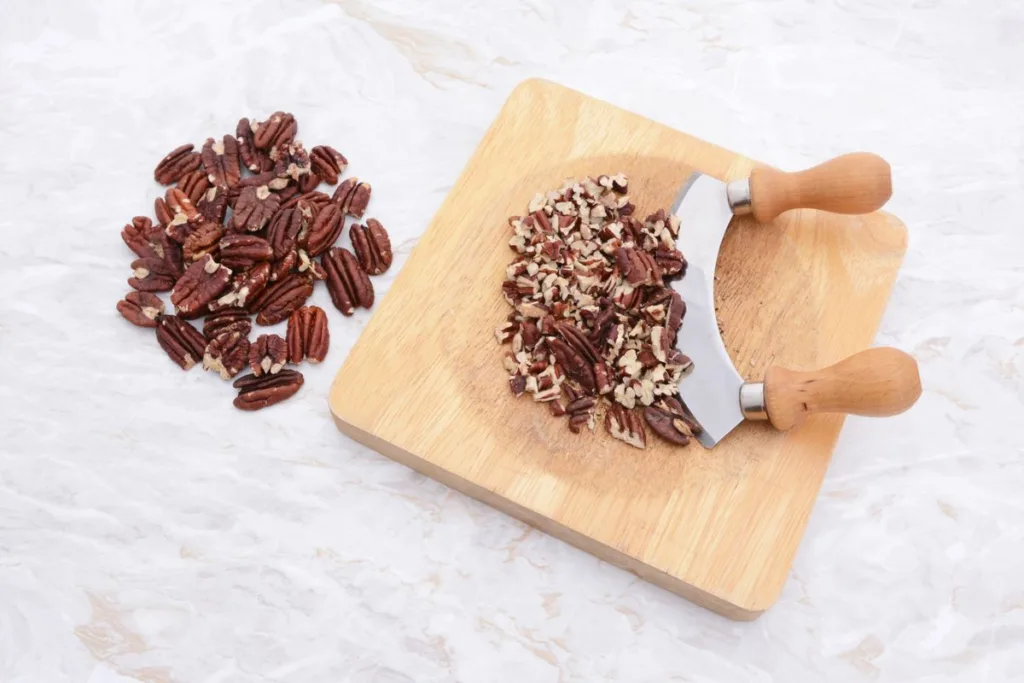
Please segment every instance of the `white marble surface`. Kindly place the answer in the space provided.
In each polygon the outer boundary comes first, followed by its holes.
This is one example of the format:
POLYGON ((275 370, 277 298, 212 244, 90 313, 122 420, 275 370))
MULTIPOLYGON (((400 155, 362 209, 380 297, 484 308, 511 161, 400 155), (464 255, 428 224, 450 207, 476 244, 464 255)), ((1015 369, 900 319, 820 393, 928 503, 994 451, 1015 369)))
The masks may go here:
POLYGON ((76 2, 7 3, 0 29, 0 510, 0 682, 155 681, 948 681, 1024 681, 1024 378, 1024 77, 1024 6, 1014 1, 975 3, 942 0, 805 2, 422 1, 76 2), (180 142, 230 130, 239 116, 285 108, 299 115, 302 140, 336 144, 374 188, 373 208, 400 244, 399 267, 513 85, 528 76, 546 76, 760 159, 793 169, 854 148, 880 152, 893 164, 896 193, 889 207, 911 228, 911 246, 878 339, 911 350, 920 362, 925 392, 914 412, 886 422, 849 419, 781 600, 758 622, 729 623, 344 440, 328 420, 324 396, 334 373, 368 317, 331 315, 333 350, 296 400, 261 414, 242 414, 230 407, 230 390, 209 375, 174 369, 147 333, 126 325, 114 311, 131 260, 117 233, 129 216, 148 211, 158 190, 149 178, 156 159, 180 142))

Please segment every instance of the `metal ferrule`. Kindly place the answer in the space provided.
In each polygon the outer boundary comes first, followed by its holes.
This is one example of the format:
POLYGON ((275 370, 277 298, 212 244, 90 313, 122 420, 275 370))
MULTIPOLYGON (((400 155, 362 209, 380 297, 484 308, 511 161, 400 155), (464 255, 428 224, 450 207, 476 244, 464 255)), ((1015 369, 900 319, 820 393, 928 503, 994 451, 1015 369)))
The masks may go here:
POLYGON ((739 398, 741 411, 745 419, 750 420, 767 420, 768 416, 766 408, 765 399, 764 384, 760 382, 756 383, 745 383, 740 387, 739 398))
POLYGON ((726 187, 726 191, 728 202, 733 214, 737 216, 743 216, 751 213, 752 209, 750 187, 749 179, 745 179, 729 182, 726 187))

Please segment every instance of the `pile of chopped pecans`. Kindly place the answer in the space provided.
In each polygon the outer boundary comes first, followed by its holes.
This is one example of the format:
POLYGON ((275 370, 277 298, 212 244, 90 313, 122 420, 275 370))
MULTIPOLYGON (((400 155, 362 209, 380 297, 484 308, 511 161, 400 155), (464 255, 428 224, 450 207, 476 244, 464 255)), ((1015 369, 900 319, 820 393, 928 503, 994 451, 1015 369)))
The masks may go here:
POLYGON ((676 340, 685 312, 685 302, 667 283, 686 274, 686 261, 675 245, 679 229, 678 217, 660 210, 639 222, 627 195, 627 178, 622 174, 567 182, 557 190, 538 195, 529 203, 527 215, 508 219, 514 234, 509 243, 518 256, 507 268, 501 292, 514 311, 496 331, 498 343, 512 345, 504 360, 512 393, 518 396, 529 392, 535 401, 548 403, 553 416, 568 416, 569 430, 593 429, 602 412, 606 429, 612 436, 640 449, 647 447, 646 426, 672 444, 686 445, 700 428, 677 399, 679 381, 693 368, 689 358, 676 349, 676 340))
POLYGON ((176 148, 157 165, 153 176, 162 185, 175 185, 155 202, 156 221, 138 215, 122 230, 122 239, 137 256, 128 284, 133 288, 116 307, 125 319, 141 327, 155 328, 157 342, 184 371, 199 363, 227 381, 248 367, 252 373, 233 382, 239 393, 233 404, 243 410, 258 410, 292 397, 303 384, 303 375, 284 365, 323 361, 329 349, 327 314, 317 306, 304 306, 317 281, 324 280, 333 303, 347 317, 358 307, 371 308, 375 295, 369 276, 386 272, 393 258, 387 230, 372 217, 349 228, 353 252, 334 245, 343 232, 347 215, 361 220, 370 199, 371 185, 352 177, 342 180, 331 197, 317 189, 321 183, 336 184, 348 165, 345 157, 330 146, 315 146, 309 152, 297 138, 297 122, 290 113, 277 112, 264 122, 240 119, 235 134, 209 139, 198 153, 190 143, 176 148), (253 314, 257 325, 270 326, 287 320, 286 338, 267 333, 250 342, 253 314), (167 292, 175 313, 168 314, 158 292, 167 292), (188 321, 204 318, 201 332, 188 321))

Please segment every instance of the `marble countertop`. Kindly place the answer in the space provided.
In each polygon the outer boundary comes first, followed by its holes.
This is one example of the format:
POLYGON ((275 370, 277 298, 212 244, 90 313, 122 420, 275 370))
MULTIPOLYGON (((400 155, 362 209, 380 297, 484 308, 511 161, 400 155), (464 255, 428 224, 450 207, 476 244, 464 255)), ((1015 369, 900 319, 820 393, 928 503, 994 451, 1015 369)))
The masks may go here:
MULTIPOLYGON (((505 3, 389 0, 199 2, 40 2, 11 4, 0 33, 0 360, 0 682, 427 681, 1024 681, 1024 445, 1020 424, 1024 394, 1024 77, 1024 7, 1019 3, 905 2, 571 1, 511 0, 505 3), (732 623, 459 495, 343 438, 328 418, 325 396, 333 375, 369 316, 345 320, 330 306, 332 352, 294 400, 259 414, 232 409, 231 390, 207 374, 176 370, 148 335, 116 317, 130 256, 117 235, 126 219, 152 210, 154 162, 177 144, 231 131, 238 117, 286 109, 298 115, 303 141, 334 143, 374 188, 374 212, 393 232, 399 268, 512 87, 531 75, 555 80, 752 157, 795 169, 856 148, 879 152, 893 164, 895 194, 888 208, 909 225, 911 246, 877 340, 912 351, 920 363, 925 393, 914 411, 890 421, 848 420, 782 598, 753 623, 732 623)), ((375 283, 385 291, 398 267, 375 283)))

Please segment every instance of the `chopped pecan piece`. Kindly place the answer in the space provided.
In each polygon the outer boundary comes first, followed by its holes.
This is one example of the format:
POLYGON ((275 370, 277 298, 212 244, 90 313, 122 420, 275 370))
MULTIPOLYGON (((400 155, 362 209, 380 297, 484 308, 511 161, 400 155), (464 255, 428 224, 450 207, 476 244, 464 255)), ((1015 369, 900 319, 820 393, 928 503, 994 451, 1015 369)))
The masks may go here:
POLYGON ((621 247, 616 254, 616 264, 622 275, 634 287, 643 285, 648 286, 662 283, 662 272, 653 256, 644 251, 629 247, 621 247))
POLYGON ((298 249, 296 253, 297 257, 297 263, 296 270, 300 273, 307 273, 315 280, 322 281, 326 280, 327 276, 326 272, 321 264, 314 258, 310 257, 308 253, 302 249, 298 249))
POLYGON ((639 449, 646 449, 646 434, 643 423, 634 411, 625 408, 614 402, 609 408, 605 418, 605 428, 611 436, 639 449))
POLYGON ((374 298, 372 285, 367 275, 360 266, 355 256, 347 249, 336 247, 329 250, 323 257, 323 265, 327 275, 326 283, 334 305, 346 316, 352 315, 355 307, 371 308, 374 298))
POLYGON ((307 306, 297 310, 289 318, 287 328, 287 344, 288 358, 293 364, 298 364, 305 358, 314 363, 321 363, 326 356, 329 346, 329 333, 326 313, 320 308, 316 306, 307 306))
POLYGON ((215 222, 207 222, 202 224, 186 238, 183 247, 184 257, 188 262, 192 262, 207 255, 215 255, 220 241, 224 234, 222 226, 215 222))
POLYGON ((278 335, 272 334, 268 335, 261 335, 251 344, 248 361, 250 368, 255 376, 259 377, 265 374, 276 374, 281 371, 288 360, 288 346, 285 340, 278 335))
POLYGON ((291 275, 269 287, 249 305, 250 312, 257 313, 256 324, 266 326, 273 325, 286 319, 306 301, 313 292, 312 278, 304 275, 291 275))
POLYGON ((156 335, 158 342, 172 360, 185 370, 189 370, 202 359, 207 343, 202 334, 188 322, 179 316, 175 315, 163 315, 158 318, 156 329, 156 335))
POLYGON ((169 185, 175 183, 187 174, 197 169, 200 164, 200 155, 193 151, 194 147, 192 144, 186 144, 175 149, 161 160, 154 171, 154 177, 157 182, 163 185, 169 185))
POLYGON ((317 256, 331 248, 341 234, 344 226, 344 214, 336 204, 330 204, 321 210, 310 227, 304 243, 300 241, 310 256, 317 256))
POLYGON ((204 308, 213 301, 229 286, 232 274, 230 270, 213 259, 211 255, 206 255, 192 264, 176 283, 171 291, 170 298, 179 313, 188 314, 195 313, 204 308))
POLYGON ((370 198, 371 192, 370 183, 360 182, 356 176, 345 180, 338 186, 332 197, 332 201, 336 203, 344 214, 358 218, 362 217, 370 198))
POLYGON ((216 336, 206 347, 203 358, 203 365, 204 369, 219 373, 220 377, 225 380, 230 379, 238 374, 247 365, 249 358, 250 344, 246 336, 237 331, 229 331, 216 336))
POLYGON ((271 268, 269 263, 262 262, 234 276, 227 291, 210 303, 209 307, 212 312, 230 308, 244 308, 253 299, 260 295, 266 288, 270 280, 271 268))
POLYGON ((118 302, 116 307, 119 313, 127 320, 137 326, 153 328, 157 327, 157 319, 163 314, 164 306, 163 301, 152 292, 132 291, 127 294, 124 299, 118 302))
POLYGON ((294 395, 301 387, 304 380, 302 374, 296 371, 285 369, 276 374, 259 377, 251 374, 236 380, 233 386, 240 391, 234 402, 235 407, 244 410, 258 410, 281 402, 294 395))
POLYGON ((207 175, 203 170, 197 169, 179 179, 177 183, 176 187, 186 194, 194 206, 203 213, 199 205, 200 201, 206 193, 210 185, 207 175))
POLYGON ((365 226, 357 223, 352 225, 350 232, 350 236, 355 253, 363 269, 370 275, 376 275, 384 273, 391 265, 393 257, 389 236, 380 222, 370 217, 365 226))
MULTIPOLYGON (((302 143, 296 140, 281 146, 276 146, 269 151, 270 156, 275 162, 274 172, 277 177, 290 179, 297 183, 311 174, 311 164, 309 155, 302 143)), ((306 191, 313 190, 315 186, 306 191)))
POLYGON ((128 284, 134 289, 146 292, 158 292, 171 291, 179 276, 175 269, 163 259, 150 257, 135 259, 131 265, 134 276, 128 279, 128 284))
POLYGON ((264 228, 280 205, 280 199, 266 184, 258 187, 246 187, 242 190, 234 207, 234 214, 232 220, 232 227, 238 231, 256 232, 264 228))
POLYGON ((348 162, 344 156, 332 147, 324 145, 313 146, 310 157, 313 172, 326 183, 333 185, 337 183, 339 177, 345 170, 348 162))
POLYGON ((239 308, 227 308, 209 315, 206 319, 203 326, 203 336, 210 341, 224 333, 236 332, 247 338, 252 328, 252 322, 247 311, 239 308))
POLYGON ((210 183, 221 188, 227 189, 239 182, 241 175, 241 170, 239 166, 239 154, 238 143, 235 137, 226 134, 221 141, 216 141, 212 138, 208 138, 201 152, 202 163, 210 183))
POLYGON ((263 150, 269 150, 274 147, 280 147, 289 143, 293 140, 297 132, 297 124, 293 116, 289 113, 277 111, 267 121, 252 124, 253 138, 255 148, 263 150))
POLYGON ((241 270, 246 269, 262 261, 268 261, 273 255, 273 250, 270 244, 264 239, 253 235, 239 234, 230 234, 225 236, 219 241, 220 262, 225 266, 233 270, 241 270))

